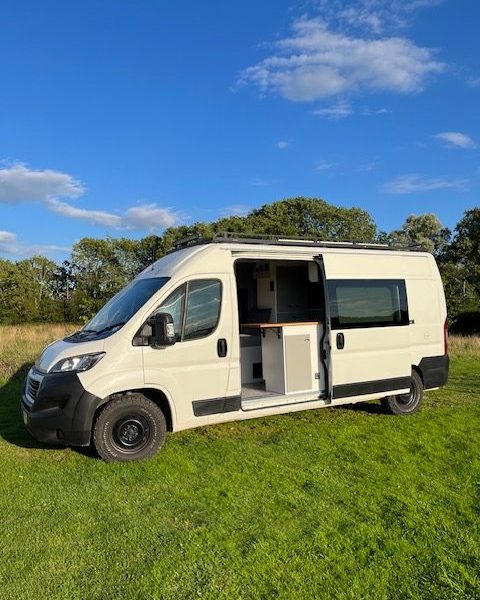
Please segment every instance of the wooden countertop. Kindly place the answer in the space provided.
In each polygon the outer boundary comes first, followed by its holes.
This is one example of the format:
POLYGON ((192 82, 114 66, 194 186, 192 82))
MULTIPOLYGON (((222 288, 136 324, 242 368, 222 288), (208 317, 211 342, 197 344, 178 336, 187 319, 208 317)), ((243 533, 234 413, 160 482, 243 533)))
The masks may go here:
POLYGON ((241 327, 245 327, 265 329, 295 326, 316 325, 322 324, 322 322, 312 321, 307 322, 295 322, 273 323, 253 323, 241 324, 241 327))

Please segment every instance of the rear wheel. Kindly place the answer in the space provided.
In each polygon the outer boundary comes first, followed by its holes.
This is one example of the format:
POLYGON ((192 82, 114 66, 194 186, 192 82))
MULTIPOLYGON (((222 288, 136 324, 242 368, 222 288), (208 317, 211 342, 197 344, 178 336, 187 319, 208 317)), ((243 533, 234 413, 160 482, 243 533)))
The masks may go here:
POLYGON ((416 371, 412 371, 411 379, 410 392, 406 394, 392 396, 382 399, 382 405, 386 410, 392 414, 401 415, 411 414, 419 410, 423 397, 423 383, 420 376, 416 371))
POLYGON ((152 457, 163 444, 167 429, 165 417, 161 409, 153 402, 141 394, 130 394, 114 398, 104 407, 96 420, 93 431, 93 444, 100 457, 108 462, 128 462, 152 457))

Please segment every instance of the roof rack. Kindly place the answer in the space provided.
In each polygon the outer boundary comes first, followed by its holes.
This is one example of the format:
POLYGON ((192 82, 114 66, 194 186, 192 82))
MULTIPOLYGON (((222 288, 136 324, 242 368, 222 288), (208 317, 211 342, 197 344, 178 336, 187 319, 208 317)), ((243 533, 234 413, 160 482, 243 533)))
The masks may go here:
POLYGON ((284 236, 277 234, 249 234, 230 232, 219 232, 210 237, 204 237, 200 234, 195 234, 180 239, 173 243, 173 247, 166 253, 170 253, 187 247, 212 243, 266 244, 270 245, 293 246, 343 248, 366 249, 382 250, 386 251, 403 250, 413 250, 418 249, 418 246, 403 246, 399 244, 377 243, 369 243, 350 241, 329 241, 314 237, 284 236))

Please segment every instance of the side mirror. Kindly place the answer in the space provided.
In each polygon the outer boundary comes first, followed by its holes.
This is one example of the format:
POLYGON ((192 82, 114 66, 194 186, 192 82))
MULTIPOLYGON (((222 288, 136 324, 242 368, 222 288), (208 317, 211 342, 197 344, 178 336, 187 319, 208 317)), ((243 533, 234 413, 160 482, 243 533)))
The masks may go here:
POLYGON ((161 347, 173 345, 176 341, 176 337, 174 327, 174 322, 172 316, 168 313, 164 313, 158 312, 153 317, 153 334, 150 339, 150 345, 156 347, 161 347))

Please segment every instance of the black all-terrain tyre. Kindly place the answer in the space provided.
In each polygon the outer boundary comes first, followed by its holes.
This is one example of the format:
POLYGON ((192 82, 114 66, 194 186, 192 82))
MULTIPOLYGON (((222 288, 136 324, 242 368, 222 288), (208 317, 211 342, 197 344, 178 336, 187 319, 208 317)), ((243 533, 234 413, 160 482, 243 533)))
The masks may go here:
POLYGON ((162 445, 165 439, 167 428, 165 417, 161 409, 153 402, 141 394, 127 394, 129 395, 114 397, 100 412, 95 422, 93 432, 93 444, 100 457, 108 462, 128 462, 136 460, 151 458, 162 445))
POLYGON ((399 415, 406 415, 414 413, 419 410, 423 397, 423 383, 421 377, 416 371, 412 371, 411 380, 410 392, 407 394, 392 396, 382 399, 382 404, 385 409, 392 414, 399 415))

